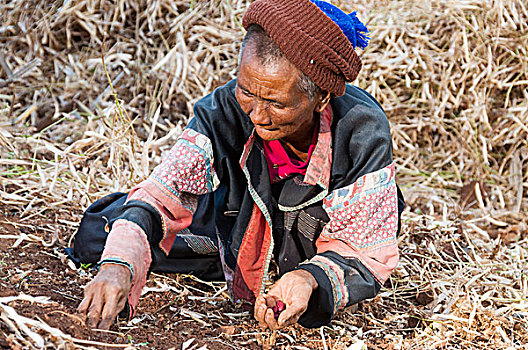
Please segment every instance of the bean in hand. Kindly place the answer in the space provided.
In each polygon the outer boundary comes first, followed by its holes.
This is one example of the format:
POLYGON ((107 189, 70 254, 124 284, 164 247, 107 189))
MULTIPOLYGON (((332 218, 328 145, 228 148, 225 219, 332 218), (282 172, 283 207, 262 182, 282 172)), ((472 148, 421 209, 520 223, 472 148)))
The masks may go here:
POLYGON ((274 307, 273 305, 272 311, 273 309, 275 319, 278 319, 281 312, 285 310, 285 305, 281 300, 277 300, 279 301, 276 301, 276 305, 274 307))

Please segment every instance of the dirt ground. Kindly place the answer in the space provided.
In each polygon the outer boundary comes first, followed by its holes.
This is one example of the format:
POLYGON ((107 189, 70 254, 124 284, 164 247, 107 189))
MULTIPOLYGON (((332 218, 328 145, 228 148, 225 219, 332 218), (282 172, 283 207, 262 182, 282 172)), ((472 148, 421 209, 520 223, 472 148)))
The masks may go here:
MULTIPOLYGON (((443 297, 425 281, 421 284, 409 283, 405 276, 406 264, 389 279, 377 297, 341 311, 327 328, 306 329, 297 325, 277 332, 261 331, 248 311, 231 303, 226 292, 225 283, 200 281, 191 276, 151 274, 134 318, 130 321, 120 320, 107 331, 89 329, 76 311, 84 293, 82 287, 90 281, 95 271, 75 267, 62 252, 71 240, 81 213, 65 209, 51 210, 35 217, 5 207, 0 212, 0 306, 9 305, 19 315, 54 328, 44 331, 37 327, 30 327, 44 338, 47 349, 114 349, 118 348, 141 349, 336 349, 359 350, 355 345, 365 343, 369 350, 394 349, 483 349, 482 345, 507 337, 516 347, 495 346, 490 348, 521 349, 528 330, 522 311, 501 316, 497 312, 512 300, 483 301, 479 312, 463 297, 443 301, 451 311, 444 319, 434 314, 443 297), (463 327, 471 317, 475 331, 465 333, 463 327), (41 296, 48 298, 48 303, 35 301, 41 296), (18 297, 18 300, 4 302, 6 297, 18 297), (19 300, 25 295, 34 302, 19 300), (55 331, 62 332, 62 336, 54 336, 55 331), (51 221, 44 217, 55 217, 51 221), (438 336, 448 334, 450 338, 438 336)), ((461 260, 461 264, 469 264, 464 252, 469 250, 463 241, 454 247, 447 243, 461 228, 444 229, 445 241, 438 240, 439 232, 432 230, 427 232, 427 222, 407 222, 404 228, 407 243, 401 247, 404 260, 413 261, 418 267, 433 264, 420 249, 413 251, 411 246, 424 247, 435 245, 435 251, 444 258, 444 262, 461 260)), ((15 331, 2 312, 0 320, 0 348, 13 349, 38 349, 26 336, 15 331)), ((479 278, 480 274, 475 273, 471 279, 479 278)), ((494 263, 495 269, 499 270, 499 265, 494 263)))
MULTIPOLYGON (((354 310, 349 309, 341 313, 332 326, 317 330, 310 330, 297 326, 279 332, 261 331, 249 313, 230 302, 225 292, 223 283, 203 283, 186 276, 172 275, 152 275, 147 286, 148 292, 142 297, 135 317, 129 322, 122 320, 112 326, 110 331, 90 330, 75 309, 82 299, 83 287, 92 278, 94 271, 74 268, 62 251, 69 239, 75 230, 69 223, 71 219, 62 218, 55 226, 43 221, 19 220, 17 215, 7 216, 3 213, 0 217, 0 232, 4 235, 25 235, 26 239, 17 243, 17 239, 0 239, 0 298, 23 294, 48 297, 51 303, 45 304, 16 301, 9 303, 22 316, 39 320, 75 338, 70 344, 63 344, 65 348, 94 346, 99 349, 111 349, 128 345, 141 349, 234 349, 289 348, 293 349, 346 348, 355 343, 357 334, 375 330, 376 326, 372 318, 383 319, 382 301, 378 300, 371 304, 365 303, 354 310), (44 238, 44 243, 31 240, 37 233, 44 238), (54 227, 57 231, 51 233, 49 227, 54 227), (356 322, 347 322, 351 317, 356 322), (41 233, 47 228, 46 234, 41 233)), ((0 322, 0 348, 22 349, 30 346, 20 341, 5 322, 0 322)), ((375 338, 367 342, 369 349, 386 349, 388 345, 382 341, 378 343, 375 338)), ((402 332, 408 333, 421 325, 410 318, 402 332)))
MULTIPOLYGON (((84 292, 82 288, 91 278, 94 271, 76 270, 72 269, 62 252, 64 245, 57 243, 45 248, 40 242, 30 242, 24 241, 16 248, 11 247, 16 240, 1 239, 0 244, 1 257, 0 280, 0 297, 17 295, 21 293, 48 297, 53 303, 46 305, 34 304, 23 302, 12 304, 22 316, 41 319, 49 325, 55 327, 76 338, 111 344, 129 344, 142 348, 167 348, 171 346, 180 348, 185 341, 193 337, 197 345, 215 344, 209 348, 232 348, 224 342, 220 328, 211 326, 205 327, 200 324, 178 321, 177 315, 180 308, 194 309, 196 302, 186 297, 189 293, 178 294, 171 292, 153 293, 143 300, 138 308, 137 317, 128 327, 125 320, 111 327, 111 332, 93 331, 87 328, 82 318, 75 312, 84 292)), ((4 234, 37 233, 43 223, 20 224, 15 218, 0 217, 0 229, 4 234), (8 219, 13 224, 7 224, 8 219)), ((9 339, 10 330, 2 323, 0 346, 8 348, 17 346, 9 339)), ((216 308, 207 302, 200 305, 200 311, 214 313, 216 308)), ((236 311, 227 303, 221 306, 223 310, 236 311)), ((199 289, 207 289, 202 284, 199 289)))

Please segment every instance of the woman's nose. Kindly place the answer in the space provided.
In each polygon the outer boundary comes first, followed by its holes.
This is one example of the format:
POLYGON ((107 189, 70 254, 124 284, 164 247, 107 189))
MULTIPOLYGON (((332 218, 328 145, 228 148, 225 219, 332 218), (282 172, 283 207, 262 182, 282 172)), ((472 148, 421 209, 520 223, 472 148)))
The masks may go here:
POLYGON ((271 124, 271 120, 268 113, 265 102, 261 101, 256 101, 249 115, 251 120, 252 120, 253 124, 260 125, 267 125, 271 124))

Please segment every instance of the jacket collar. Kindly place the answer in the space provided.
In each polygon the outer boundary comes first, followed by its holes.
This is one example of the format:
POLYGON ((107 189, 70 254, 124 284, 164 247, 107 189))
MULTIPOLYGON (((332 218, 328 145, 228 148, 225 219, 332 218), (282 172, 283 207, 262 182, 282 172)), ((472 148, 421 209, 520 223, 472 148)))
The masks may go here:
POLYGON ((305 183, 312 185, 319 185, 328 190, 332 161, 331 142, 332 138, 331 133, 331 126, 333 115, 332 109, 329 103, 326 108, 321 112, 318 138, 315 150, 311 156, 310 160, 304 180, 305 183))

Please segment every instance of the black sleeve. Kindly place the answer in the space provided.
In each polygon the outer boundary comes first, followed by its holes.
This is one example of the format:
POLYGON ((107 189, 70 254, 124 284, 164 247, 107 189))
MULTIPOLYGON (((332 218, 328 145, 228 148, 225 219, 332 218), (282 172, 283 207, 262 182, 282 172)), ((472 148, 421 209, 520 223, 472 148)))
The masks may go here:
MULTIPOLYGON (((321 268, 314 264, 304 264, 299 266, 299 269, 303 269, 311 273, 317 281, 319 286, 313 293, 309 302, 307 311, 303 314, 299 320, 299 324, 308 328, 316 328, 328 324, 334 316, 335 305, 334 298, 334 293, 338 292, 326 274, 321 268)), ((376 295, 381 287, 370 272, 356 259, 346 259, 334 252, 330 251, 320 254, 336 263, 344 271, 345 283, 349 297, 347 307, 365 299, 372 298, 376 295)))
MULTIPOLYGON (((330 190, 338 190, 353 185, 360 177, 386 167, 392 163, 392 143, 389 122, 383 110, 377 101, 365 91, 353 86, 347 86, 347 93, 343 96, 332 100, 332 107, 335 117, 332 128, 333 156, 330 190)), ((319 285, 312 295, 306 312, 301 316, 299 323, 307 328, 318 327, 328 324, 339 309, 376 296, 381 287, 380 283, 366 267, 356 258, 346 258, 333 251, 327 251, 316 255, 326 258, 319 261, 303 263, 298 268, 311 272, 319 285), (336 305, 339 300, 343 300, 343 293, 348 293, 347 305, 336 305), (339 270, 339 277, 326 273, 333 270, 339 270), (332 278, 343 278, 345 281, 333 281, 332 278), (332 266, 325 266, 324 259, 332 266)), ((404 204, 402 195, 398 188, 398 221, 404 204)))
MULTIPOLYGON (((300 265, 297 269, 302 269, 311 273, 318 283, 318 287, 313 293, 309 301, 308 308, 298 321, 303 327, 312 328, 320 327, 328 324, 334 316, 335 305, 334 298, 334 293, 338 292, 326 273, 319 267, 314 264, 309 263, 300 265)), ((354 258, 347 259, 332 251, 328 251, 320 254, 339 266, 344 272, 345 284, 349 298, 347 306, 355 304, 361 301, 375 297, 378 293, 381 287, 379 283, 368 269, 358 260, 354 258)), ((401 214, 405 206, 403 195, 398 187, 398 235, 400 231, 400 227, 401 214)))

